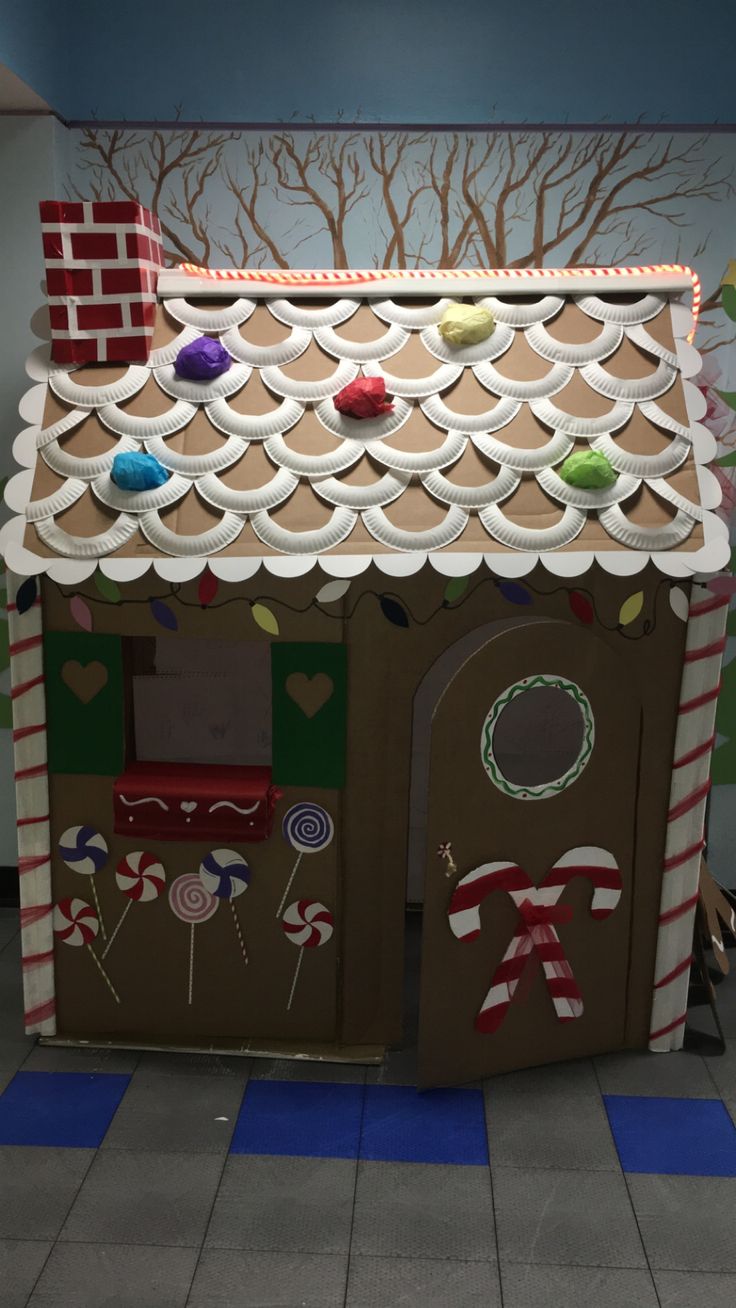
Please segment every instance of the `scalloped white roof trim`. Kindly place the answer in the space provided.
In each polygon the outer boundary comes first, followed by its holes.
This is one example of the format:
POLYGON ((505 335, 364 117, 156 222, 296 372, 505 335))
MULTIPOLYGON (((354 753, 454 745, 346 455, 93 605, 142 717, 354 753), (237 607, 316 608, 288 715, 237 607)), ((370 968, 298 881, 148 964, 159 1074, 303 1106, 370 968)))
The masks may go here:
POLYGON ((495 407, 480 414, 463 414, 452 411, 438 395, 431 395, 421 402, 420 407, 427 418, 437 426, 445 429, 468 433, 490 433, 499 430, 510 422, 521 411, 521 401, 508 398, 499 399, 495 407))
POLYGON ((333 548, 349 536, 358 518, 357 513, 344 507, 336 507, 325 527, 309 531, 293 532, 274 523, 266 511, 261 511, 252 515, 251 524, 258 537, 271 548, 287 554, 315 553, 333 548))
POLYGON ((431 325, 421 330, 421 339, 426 350, 443 363, 459 364, 463 367, 481 362, 489 362, 498 358, 509 349, 515 338, 514 329, 508 325, 500 322, 495 324, 493 332, 485 339, 475 344, 460 346, 450 345, 440 333, 437 326, 431 325))
POLYGON ((371 300, 372 311, 382 320, 411 330, 428 326, 439 322, 446 309, 458 301, 452 298, 444 297, 436 301, 415 307, 396 304, 391 298, 371 300))
POLYGON ((358 441, 346 439, 336 449, 320 455, 307 455, 291 449, 279 433, 264 441, 264 448, 268 456, 276 466, 283 466, 298 476, 315 477, 324 478, 346 470, 359 460, 364 452, 364 445, 358 441))
POLYGON ((625 326, 639 324, 652 319, 659 313, 666 302, 667 295, 651 293, 643 296, 636 302, 629 304, 617 302, 609 303, 594 295, 572 296, 573 301, 589 316, 600 321, 625 326))
POLYGON ((304 405, 292 399, 286 399, 274 409, 262 415, 252 415, 239 413, 228 404, 226 399, 222 398, 205 405, 205 411, 209 420, 216 429, 226 435, 248 440, 262 440, 284 433, 296 424, 304 413, 304 405))
POLYGON ((176 374, 173 363, 153 369, 153 375, 160 389, 172 398, 184 400, 194 404, 206 403, 233 395, 245 385, 252 373, 252 368, 244 363, 234 362, 227 371, 210 380, 198 381, 180 377, 176 374))
POLYGON ((391 472, 385 474, 374 482, 366 485, 355 485, 347 484, 333 477, 312 482, 312 489, 320 498, 335 506, 345 507, 359 511, 372 507, 381 507, 397 499, 410 482, 412 476, 406 472, 391 472))
POLYGON ((627 423, 634 411, 634 402, 617 401, 608 413, 598 417, 588 418, 579 417, 565 412, 546 399, 530 400, 530 408, 539 421, 552 428, 561 430, 573 437, 580 438, 588 438, 616 431, 627 423))
POLYGON ((276 366, 289 364, 305 352, 311 340, 311 333, 304 328, 294 326, 286 340, 274 345, 256 345, 244 339, 237 326, 233 326, 220 335, 221 342, 234 359, 254 367, 276 366))
POLYGON ((401 472, 420 473, 448 466, 456 461, 464 451, 468 438, 463 432, 449 431, 441 446, 432 450, 417 453, 396 449, 384 443, 378 443, 370 449, 370 455, 376 461, 392 470, 401 472))
POLYGON ((620 475, 615 483, 609 487, 598 489, 587 489, 570 485, 563 480, 552 468, 546 467, 537 473, 537 481, 545 491, 558 501, 585 510, 596 510, 608 507, 627 498, 636 492, 641 484, 641 478, 628 474, 620 475))
POLYGON ((417 550, 427 551, 441 548, 451 543, 462 533, 469 519, 469 513, 458 505, 451 505, 443 521, 433 528, 414 532, 401 529, 392 524, 380 507, 367 508, 362 514, 362 521, 375 539, 392 549, 410 552, 417 550))
POLYGON ((358 376, 360 371, 359 365, 342 359, 333 373, 326 377, 316 381, 297 380, 285 375, 279 367, 274 366, 263 368, 260 373, 262 382, 268 389, 281 396, 294 399, 304 403, 310 402, 315 403, 335 395, 358 376))
POLYGON ((331 305, 322 309, 310 309, 283 298, 267 299, 266 304, 272 316, 286 325, 308 328, 311 332, 314 328, 333 327, 350 319, 360 306, 360 300, 345 297, 336 301, 331 305))
POLYGON ((25 510, 27 521, 34 522, 53 517, 71 507, 84 493, 87 487, 87 482, 81 479, 68 478, 64 485, 50 495, 36 501, 30 500, 27 505, 25 510))
POLYGON ((174 363, 175 360, 182 348, 200 338, 201 333, 195 328, 187 325, 170 343, 152 350, 146 362, 146 366, 150 369, 174 363))
POLYGON ((135 491, 126 490, 116 485, 108 472, 93 480, 92 487, 93 493, 104 505, 120 511, 141 513, 147 510, 160 509, 171 505, 182 499, 189 489, 191 482, 186 478, 174 473, 163 485, 143 490, 135 491))
POLYGON ((58 398, 78 409, 96 409, 108 403, 120 403, 131 398, 142 389, 149 377, 149 369, 142 365, 129 365, 124 376, 114 382, 104 386, 92 386, 80 385, 73 380, 73 374, 65 372, 55 373, 49 377, 49 385, 58 398))
POLYGON ((115 456, 121 453, 130 453, 139 450, 138 442, 130 437, 123 437, 109 450, 96 456, 84 457, 70 455, 59 446, 57 441, 46 446, 43 451, 44 462, 58 475, 68 477, 78 477, 89 481, 107 472, 112 468, 115 456))
POLYGON ((247 490, 237 490, 224 485, 212 471, 199 479, 197 489, 202 498, 214 507, 222 511, 230 511, 240 514, 251 514, 263 509, 271 509, 286 501, 299 484, 299 478, 284 468, 280 468, 270 480, 259 488, 247 490))
POLYGON ((117 435, 132 437, 139 441, 155 436, 164 437, 172 435, 187 426, 197 414, 197 406, 184 400, 179 399, 162 414, 150 417, 134 414, 119 408, 114 402, 103 406, 97 412, 98 419, 107 429, 117 435))
POLYGON ((380 377, 384 379, 387 392, 396 397, 420 399, 447 388, 460 378, 463 370, 460 364, 443 364, 431 373, 419 378, 398 377, 382 367, 379 362, 366 362, 363 368, 364 375, 371 377, 380 377))
POLYGON ((505 499, 516 490, 521 480, 521 474, 508 467, 501 467, 495 479, 478 486, 465 486, 452 482, 435 469, 420 475, 421 482, 428 492, 441 501, 468 510, 476 510, 505 499))
POLYGON ((360 363, 383 360, 398 352, 409 341, 411 333, 397 324, 391 324, 388 330, 379 338, 366 342, 350 341, 340 336, 330 327, 316 328, 314 332, 315 339, 322 349, 337 358, 360 363))
POLYGON ((551 550, 558 549, 574 540, 587 521, 587 516, 583 511, 570 505, 566 506, 559 522, 548 528, 534 529, 523 527, 509 519, 496 504, 480 510, 479 516, 489 534, 506 546, 519 550, 551 550))
POLYGON ((557 393, 567 385, 574 375, 575 368, 564 364, 553 364, 548 372, 544 377, 528 381, 522 381, 508 378, 501 373, 490 363, 482 363, 473 366, 472 370, 478 381, 488 390, 503 397, 524 401, 548 397, 557 393))
POLYGON ((558 430, 544 445, 532 448, 513 447, 484 432, 472 433, 471 438, 475 446, 487 457, 519 472, 536 472, 567 457, 574 445, 574 440, 564 432, 558 430))
POLYGON ((252 315, 256 307, 256 301, 240 296, 233 304, 216 310, 193 305, 184 298, 163 299, 166 313, 176 321, 184 325, 196 328, 198 333, 217 332, 242 324, 252 315))
POLYGON ((474 302, 490 310, 497 322, 503 323, 515 328, 525 328, 535 323, 549 321, 559 313, 564 304, 564 298, 554 295, 543 295, 535 302, 518 301, 514 303, 506 302, 492 295, 476 297, 474 302))
POLYGON ((694 526, 694 519, 679 508, 670 526, 659 528, 644 528, 631 523, 617 504, 600 511, 599 518, 605 529, 613 539, 629 547, 637 550, 656 549, 660 551, 670 549, 686 540, 691 533, 694 526))
POLYGON ((248 442, 238 437, 231 436, 226 439, 219 449, 212 450, 200 455, 184 455, 170 448, 161 437, 153 437, 146 440, 146 449, 166 468, 186 478, 198 478, 208 473, 216 473, 224 470, 235 464, 248 448, 248 442))
POLYGON ((679 351, 671 351, 654 339, 642 324, 634 324, 625 328, 625 333, 629 340, 639 348, 663 361, 672 368, 676 369, 680 367, 679 351))
POLYGON ((369 442, 390 436, 399 430, 408 420, 413 410, 413 405, 399 397, 395 397, 393 412, 383 414, 373 418, 358 419, 342 413, 335 408, 333 399, 324 400, 314 406, 314 412, 319 422, 332 434, 341 438, 369 442))
POLYGON ((90 414, 85 410, 75 409, 65 415, 47 428, 39 428, 36 437, 36 448, 41 451, 46 445, 57 442, 58 437, 70 432, 86 419, 90 414))
MULTIPOLYGON (((110 553, 122 547, 135 533, 138 527, 138 518, 122 512, 116 521, 107 531, 91 537, 81 537, 68 534, 56 521, 42 520, 35 524, 39 536, 45 545, 67 558, 88 559, 110 553)), ((44 560, 47 566, 52 560, 44 560)))
POLYGON ((157 510, 152 510, 141 515, 137 520, 144 535, 154 547, 175 557, 190 557, 213 554, 235 541, 242 530, 245 518, 227 511, 216 526, 198 535, 183 536, 170 530, 161 521, 157 510))
POLYGON ((676 369, 660 360, 655 371, 647 376, 634 379, 622 379, 614 376, 597 363, 586 364, 580 369, 582 377, 591 388, 610 399, 639 402, 652 400, 661 395, 671 387, 676 377, 676 369))
POLYGON ((590 441, 592 448, 606 456, 616 471, 643 478, 667 476, 677 469, 687 458, 691 443, 684 437, 675 437, 668 448, 655 455, 634 454, 618 447, 608 434, 603 434, 590 441))
POLYGON ((623 336, 623 327, 609 323, 603 324, 597 337, 587 342, 577 343, 559 341, 546 330, 542 323, 534 323, 526 329, 525 335, 530 345, 537 354, 551 362, 577 366, 596 361, 600 361, 609 356, 620 346, 623 336))

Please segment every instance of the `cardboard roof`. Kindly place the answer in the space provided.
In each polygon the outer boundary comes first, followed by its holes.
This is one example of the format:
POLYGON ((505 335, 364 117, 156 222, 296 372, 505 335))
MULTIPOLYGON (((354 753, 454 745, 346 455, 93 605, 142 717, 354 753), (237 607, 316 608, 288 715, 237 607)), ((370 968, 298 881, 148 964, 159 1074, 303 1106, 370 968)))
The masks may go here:
POLYGON ((11 568, 24 574, 46 570, 58 581, 78 581, 97 566, 118 579, 134 578, 151 566, 170 580, 192 576, 207 564, 228 580, 250 576, 260 564, 282 575, 297 575, 318 562, 332 575, 354 575, 373 561, 394 576, 415 571, 428 557, 441 573, 462 575, 485 562, 499 575, 522 575, 540 559, 555 573, 577 576, 596 559, 612 572, 636 572, 651 558, 670 576, 717 571, 729 561, 727 530, 712 511, 720 502, 719 484, 705 466, 715 455, 715 440, 700 422, 706 403, 692 381, 701 364, 687 338, 691 320, 681 276, 621 274, 603 286, 588 273, 566 270, 558 276, 496 281, 462 272, 424 286, 399 275, 374 286, 339 285, 316 297, 308 283, 289 290, 167 272, 160 275, 153 353, 145 366, 90 365, 71 371, 32 355, 31 374, 41 381, 20 406, 31 425, 17 440, 13 451, 24 470, 10 481, 5 499, 19 516, 3 529, 0 545, 11 568), (436 327, 448 303, 461 298, 486 303, 497 321, 493 334, 479 345, 457 348, 445 344, 436 327), (173 370, 177 350, 203 333, 217 336, 233 357, 231 369, 212 382, 185 382, 173 370), (385 377, 394 412, 362 422, 336 412, 332 397, 359 374, 385 377), (172 473, 164 487, 141 493, 122 492, 110 479, 114 454, 141 448, 155 455, 172 473), (555 471, 570 452, 590 447, 605 453, 620 476, 609 490, 587 491, 568 486, 555 471))

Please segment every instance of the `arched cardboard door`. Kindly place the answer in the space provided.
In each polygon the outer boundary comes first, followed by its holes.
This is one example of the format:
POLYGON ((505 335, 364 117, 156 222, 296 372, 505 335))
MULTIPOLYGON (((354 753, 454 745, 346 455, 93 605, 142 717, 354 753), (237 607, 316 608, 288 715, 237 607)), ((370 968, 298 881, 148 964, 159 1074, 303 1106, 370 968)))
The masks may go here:
POLYGON ((613 650, 588 632, 561 622, 533 621, 496 634, 462 664, 438 701, 432 721, 419 1038, 420 1081, 424 1084, 457 1083, 529 1065, 587 1055, 624 1044, 630 952, 636 945, 636 924, 631 922, 637 812, 641 709, 637 691, 613 650))

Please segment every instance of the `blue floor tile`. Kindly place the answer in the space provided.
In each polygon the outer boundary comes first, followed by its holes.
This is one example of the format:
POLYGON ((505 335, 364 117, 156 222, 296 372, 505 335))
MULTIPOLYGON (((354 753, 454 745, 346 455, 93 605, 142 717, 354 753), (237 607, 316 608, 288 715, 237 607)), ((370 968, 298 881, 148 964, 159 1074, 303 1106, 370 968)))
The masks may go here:
POLYGON ((622 1168, 627 1172, 703 1176, 736 1176, 736 1130, 722 1102, 718 1100, 617 1096, 603 1096, 622 1168))
POLYGON ((130 1081, 130 1076, 118 1074, 49 1073, 19 1071, 0 1097, 0 1145, 94 1148, 100 1144, 130 1081))
POLYGON ((251 1080, 248 1085, 235 1129, 231 1146, 231 1153, 344 1158, 357 1158, 363 1103, 364 1086, 357 1084, 318 1083, 251 1080))
POLYGON ((412 1087, 368 1085, 366 1095, 360 1157, 364 1160, 451 1164, 488 1165, 488 1152, 482 1094, 480 1090, 442 1089, 419 1092, 412 1087))

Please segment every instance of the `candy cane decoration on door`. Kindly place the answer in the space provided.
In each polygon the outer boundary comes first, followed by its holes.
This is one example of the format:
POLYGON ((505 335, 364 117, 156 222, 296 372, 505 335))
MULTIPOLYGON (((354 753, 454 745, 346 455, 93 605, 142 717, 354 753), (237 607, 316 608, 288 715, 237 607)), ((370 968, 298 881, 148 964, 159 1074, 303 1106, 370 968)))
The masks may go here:
POLYGON ((476 1017, 475 1028, 486 1035, 496 1031, 502 1023, 516 992, 519 981, 534 950, 541 961, 546 983, 559 1021, 571 1021, 583 1013, 583 999, 554 926, 572 920, 572 907, 557 902, 570 881, 577 877, 586 877, 593 885, 591 916, 601 920, 613 912, 619 902, 622 886, 620 871, 612 855, 600 847, 578 847, 569 851, 557 861, 539 886, 535 886, 527 874, 516 863, 496 862, 482 865, 464 876, 454 889, 448 910, 450 927, 457 938, 464 941, 474 940, 481 934, 480 905, 489 894, 499 890, 508 893, 519 911, 520 920, 510 943, 492 978, 491 986, 476 1017))

